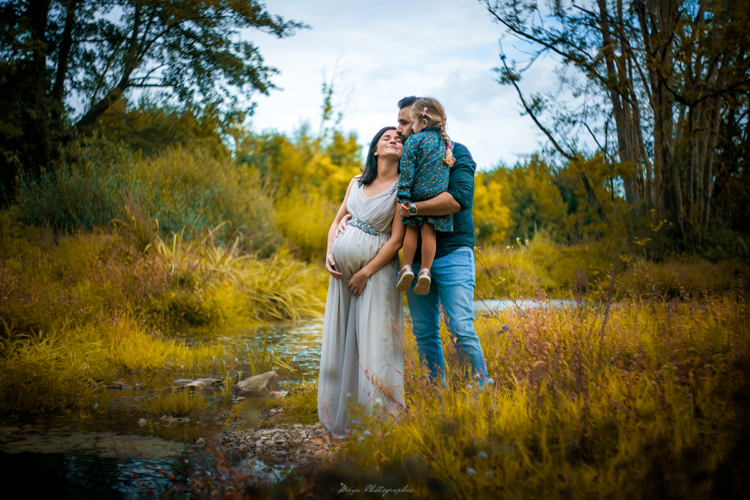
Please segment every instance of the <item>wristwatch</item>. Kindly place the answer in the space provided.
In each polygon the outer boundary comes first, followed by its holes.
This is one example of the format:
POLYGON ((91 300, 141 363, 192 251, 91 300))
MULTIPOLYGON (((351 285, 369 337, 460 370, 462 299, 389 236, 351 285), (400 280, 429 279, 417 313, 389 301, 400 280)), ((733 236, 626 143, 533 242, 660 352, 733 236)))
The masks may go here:
POLYGON ((408 211, 411 216, 413 216, 417 215, 418 211, 417 207, 415 202, 411 202, 409 206, 409 210, 408 211))

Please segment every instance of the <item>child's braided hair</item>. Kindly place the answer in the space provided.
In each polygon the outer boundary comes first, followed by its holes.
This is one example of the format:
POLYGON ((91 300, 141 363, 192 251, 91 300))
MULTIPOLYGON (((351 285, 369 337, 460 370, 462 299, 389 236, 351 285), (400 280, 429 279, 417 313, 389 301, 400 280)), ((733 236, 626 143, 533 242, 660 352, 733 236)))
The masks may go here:
POLYGON ((445 129, 447 118, 443 107, 438 100, 430 97, 424 97, 417 100, 412 106, 410 113, 412 121, 417 121, 422 119, 426 119, 429 127, 439 127, 441 136, 446 146, 443 161, 449 168, 456 163, 452 153, 452 143, 445 129))

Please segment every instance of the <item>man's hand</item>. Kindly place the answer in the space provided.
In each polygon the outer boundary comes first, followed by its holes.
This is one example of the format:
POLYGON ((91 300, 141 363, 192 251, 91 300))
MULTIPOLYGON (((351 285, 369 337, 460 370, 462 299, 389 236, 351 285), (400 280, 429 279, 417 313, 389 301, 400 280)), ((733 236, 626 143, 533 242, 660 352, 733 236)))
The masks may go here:
POLYGON ((346 214, 339 223, 334 239, 338 238, 339 236, 345 232, 347 225, 348 220, 352 218, 351 214, 346 214))
POLYGON ((404 218, 410 217, 412 216, 409 212, 409 204, 407 203, 401 203, 398 205, 400 213, 403 219, 404 218))
POLYGON ((335 278, 339 279, 342 275, 343 274, 335 269, 335 265, 336 265, 332 255, 330 254, 326 256, 326 268, 329 273, 335 278))

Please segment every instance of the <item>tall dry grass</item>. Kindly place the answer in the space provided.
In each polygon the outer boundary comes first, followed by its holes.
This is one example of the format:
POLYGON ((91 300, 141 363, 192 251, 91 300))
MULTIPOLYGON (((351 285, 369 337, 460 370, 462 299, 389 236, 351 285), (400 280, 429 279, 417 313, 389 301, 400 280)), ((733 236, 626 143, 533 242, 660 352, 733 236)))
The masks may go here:
POLYGON ((610 306, 546 307, 524 312, 510 310, 477 319, 475 324, 492 380, 480 391, 476 380, 463 380, 455 350, 445 329, 441 332, 448 373, 446 388, 425 384, 426 368, 419 364, 414 337, 407 331, 405 380, 408 410, 396 422, 365 416, 344 449, 344 461, 361 475, 334 475, 352 488, 374 482, 397 489, 409 484, 417 498, 559 498, 648 498, 737 497, 749 491, 741 472, 749 466, 744 446, 750 436, 744 424, 750 416, 748 385, 750 379, 748 315, 744 291, 736 288, 733 296, 697 300, 667 301, 630 299, 610 306))
POLYGON ((652 263, 641 256, 637 244, 624 251, 621 243, 605 240, 570 246, 553 242, 544 232, 538 232, 531 241, 518 241, 512 245, 475 248, 476 264, 476 298, 489 298, 550 297, 567 298, 583 296, 589 299, 597 299, 612 286, 612 274, 617 271, 614 290, 617 297, 635 297, 675 298, 687 296, 696 297, 726 293, 750 277, 750 265, 745 261, 736 259, 712 262, 695 257, 687 257, 652 263))

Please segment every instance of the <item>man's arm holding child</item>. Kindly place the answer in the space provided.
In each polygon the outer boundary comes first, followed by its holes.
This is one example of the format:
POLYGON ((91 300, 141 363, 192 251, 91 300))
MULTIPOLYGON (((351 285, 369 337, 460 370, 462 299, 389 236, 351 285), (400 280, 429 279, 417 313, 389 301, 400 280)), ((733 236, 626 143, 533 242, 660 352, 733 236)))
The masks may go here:
MULTIPOLYGON (((428 200, 416 202, 417 209, 420 216, 442 216, 456 213, 466 208, 470 208, 473 204, 474 186, 474 177, 476 166, 467 148, 463 145, 454 143, 454 154, 457 162, 451 167, 448 190, 428 200)), ((403 217, 409 217, 408 210, 408 205, 402 204, 398 206, 403 217)))

